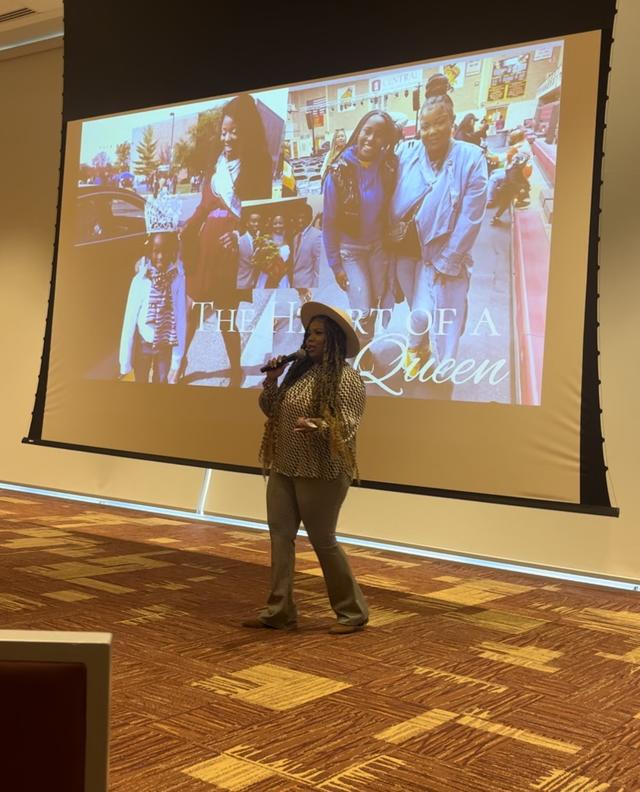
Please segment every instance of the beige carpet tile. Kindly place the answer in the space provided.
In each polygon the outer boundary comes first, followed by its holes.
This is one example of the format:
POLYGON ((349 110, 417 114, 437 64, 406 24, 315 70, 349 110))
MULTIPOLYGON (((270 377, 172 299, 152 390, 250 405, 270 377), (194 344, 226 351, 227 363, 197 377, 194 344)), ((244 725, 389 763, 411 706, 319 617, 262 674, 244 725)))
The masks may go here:
POLYGON ((103 631, 113 632, 111 735, 111 791, 170 792, 334 790, 340 792, 514 792, 537 789, 547 792, 638 792, 640 788, 640 605, 637 594, 350 546, 345 548, 371 606, 370 627, 346 637, 329 636, 326 629, 334 622, 315 555, 306 539, 299 538, 295 586, 300 628, 294 632, 242 629, 239 622, 257 613, 269 588, 269 541, 267 532, 173 519, 67 501, 8 493, 0 502, 0 622, 4 628, 103 631))

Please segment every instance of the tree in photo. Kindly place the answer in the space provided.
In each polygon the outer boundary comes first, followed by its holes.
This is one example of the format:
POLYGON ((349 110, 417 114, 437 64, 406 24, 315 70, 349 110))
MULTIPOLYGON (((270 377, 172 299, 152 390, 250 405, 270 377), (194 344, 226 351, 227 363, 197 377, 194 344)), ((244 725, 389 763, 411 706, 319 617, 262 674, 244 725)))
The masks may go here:
POLYGON ((186 139, 179 139, 174 146, 174 167, 178 169, 185 168, 189 177, 203 173, 212 166, 214 153, 216 149, 216 143, 219 137, 222 118, 222 107, 200 113, 197 122, 189 128, 186 139))
POLYGON ((116 146, 115 152, 116 154, 116 167, 119 172, 128 171, 130 167, 131 145, 128 141, 124 141, 116 146))
POLYGON ((91 161, 94 177, 98 180, 97 183, 108 183, 112 172, 112 167, 109 156, 105 151, 100 151, 95 154, 91 161))
POLYGON ((134 164, 134 170, 135 174, 144 176, 148 179, 151 175, 155 173, 160 163, 159 159, 156 154, 158 145, 158 141, 154 139, 152 126, 148 125, 145 129, 141 142, 137 145, 136 150, 138 157, 134 164))

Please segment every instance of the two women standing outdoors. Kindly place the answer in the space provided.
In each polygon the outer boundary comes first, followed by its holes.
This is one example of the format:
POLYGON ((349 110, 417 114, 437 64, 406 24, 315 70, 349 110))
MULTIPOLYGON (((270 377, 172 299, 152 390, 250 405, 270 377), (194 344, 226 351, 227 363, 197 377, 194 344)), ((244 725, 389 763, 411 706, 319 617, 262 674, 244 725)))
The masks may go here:
POLYGON ((467 299, 472 261, 470 252, 479 232, 486 204, 487 172, 484 154, 478 146, 452 138, 455 114, 448 81, 443 75, 433 75, 427 83, 424 102, 419 114, 419 139, 398 141, 399 132, 392 118, 385 112, 373 111, 364 116, 349 139, 345 151, 329 166, 324 186, 323 236, 328 260, 340 288, 347 293, 350 307, 363 315, 362 328, 371 341, 373 309, 392 308, 398 285, 411 310, 411 330, 408 336, 404 367, 409 373, 431 356, 438 362, 456 356, 467 315, 467 299), (447 309, 447 321, 438 335, 432 319, 438 311, 447 309))

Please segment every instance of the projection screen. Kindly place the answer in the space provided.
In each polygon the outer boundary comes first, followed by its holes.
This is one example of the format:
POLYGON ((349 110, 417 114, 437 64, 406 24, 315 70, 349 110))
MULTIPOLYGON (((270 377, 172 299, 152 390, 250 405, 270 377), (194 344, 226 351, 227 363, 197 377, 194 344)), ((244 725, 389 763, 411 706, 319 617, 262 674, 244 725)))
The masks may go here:
POLYGON ((368 397, 357 450, 364 485, 580 504, 582 364, 601 46, 600 30, 423 60, 74 121, 67 123, 54 289, 40 429, 30 441, 258 473, 257 455, 264 419, 256 404, 267 359, 297 350, 303 337, 298 310, 309 299, 350 311, 363 342, 362 352, 350 363, 362 373, 368 397), (366 205, 371 194, 361 190, 359 230, 349 237, 348 162, 367 151, 363 136, 382 118, 396 136, 375 152, 387 165, 375 210, 366 205), (429 116, 424 96, 436 86, 454 105, 446 158, 435 168, 429 158, 429 116), (407 246, 406 225, 422 236, 420 254, 407 246))

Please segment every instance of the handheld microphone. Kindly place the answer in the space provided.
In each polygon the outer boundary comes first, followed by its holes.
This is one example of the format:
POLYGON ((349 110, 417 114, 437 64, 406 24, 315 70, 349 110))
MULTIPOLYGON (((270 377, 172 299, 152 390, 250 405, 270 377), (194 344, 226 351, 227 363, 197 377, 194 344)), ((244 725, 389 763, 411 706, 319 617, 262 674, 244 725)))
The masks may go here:
POLYGON ((273 370, 296 360, 301 360, 307 357, 307 353, 305 349, 301 348, 284 357, 275 365, 265 365, 259 370, 263 373, 273 370))

